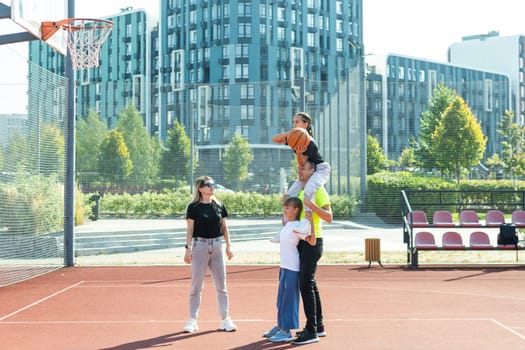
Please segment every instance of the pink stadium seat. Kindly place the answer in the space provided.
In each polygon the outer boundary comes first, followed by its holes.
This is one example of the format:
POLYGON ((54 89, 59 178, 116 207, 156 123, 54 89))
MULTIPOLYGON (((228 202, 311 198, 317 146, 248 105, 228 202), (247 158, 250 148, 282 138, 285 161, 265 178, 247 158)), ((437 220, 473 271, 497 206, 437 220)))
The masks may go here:
POLYGON ((518 211, 513 211, 512 214, 511 222, 517 227, 525 228, 525 210, 516 210, 518 211))
POLYGON ((415 240, 415 245, 418 250, 433 250, 438 249, 437 245, 435 244, 435 240, 433 234, 429 232, 424 231, 416 233, 415 240))
POLYGON ((487 233, 480 231, 475 231, 477 232, 472 232, 470 236, 470 246, 472 249, 481 250, 488 250, 493 249, 493 247, 490 243, 490 239, 487 233))
POLYGON ((450 212, 445 210, 440 210, 442 211, 438 211, 434 212, 433 219, 433 225, 436 227, 455 227, 455 225, 453 221, 452 216, 450 212))
POLYGON ((417 210, 413 210, 415 211, 412 211, 413 222, 411 222, 411 220, 410 213, 407 213, 407 220, 409 224, 413 227, 417 228, 424 227, 429 227, 429 223, 426 216, 425 212, 417 210))
POLYGON ((481 225, 478 215, 475 210, 464 210, 460 212, 459 222, 460 226, 465 227, 480 227, 481 225))
POLYGON ((505 223, 505 218, 503 212, 502 212, 498 210, 490 210, 486 212, 485 225, 489 227, 498 227, 502 224, 505 223))
POLYGON ((449 249, 454 250, 465 249, 465 247, 463 244, 461 236, 459 233, 452 231, 451 231, 443 233, 442 242, 443 249, 449 249))

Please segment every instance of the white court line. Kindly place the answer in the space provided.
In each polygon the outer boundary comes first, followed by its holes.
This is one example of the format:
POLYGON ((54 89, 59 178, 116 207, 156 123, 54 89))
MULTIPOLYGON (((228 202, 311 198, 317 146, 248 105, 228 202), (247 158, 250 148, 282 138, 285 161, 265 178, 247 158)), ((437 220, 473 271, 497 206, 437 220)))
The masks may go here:
POLYGON ((70 289, 74 288, 83 283, 83 281, 74 284, 54 293, 50 295, 35 302, 17 310, 0 318, 0 321, 3 321, 8 318, 17 314, 34 306, 52 298, 70 289))
POLYGON ((510 327, 497 320, 493 319, 490 320, 493 322, 504 329, 513 334, 524 340, 525 340, 525 335, 522 334, 516 331, 510 327))

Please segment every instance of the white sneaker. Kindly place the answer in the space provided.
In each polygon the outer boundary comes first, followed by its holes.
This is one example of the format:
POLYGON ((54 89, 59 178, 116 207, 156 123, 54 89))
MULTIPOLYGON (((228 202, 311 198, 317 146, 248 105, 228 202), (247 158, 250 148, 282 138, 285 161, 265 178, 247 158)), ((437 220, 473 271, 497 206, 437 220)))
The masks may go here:
POLYGON ((198 327, 197 320, 193 318, 190 318, 190 319, 186 324, 183 330, 183 331, 187 333, 191 333, 197 331, 198 331, 199 328, 198 327))
POLYGON ((221 321, 219 328, 221 330, 228 332, 236 331, 237 329, 236 325, 231 321, 230 317, 227 317, 221 321))

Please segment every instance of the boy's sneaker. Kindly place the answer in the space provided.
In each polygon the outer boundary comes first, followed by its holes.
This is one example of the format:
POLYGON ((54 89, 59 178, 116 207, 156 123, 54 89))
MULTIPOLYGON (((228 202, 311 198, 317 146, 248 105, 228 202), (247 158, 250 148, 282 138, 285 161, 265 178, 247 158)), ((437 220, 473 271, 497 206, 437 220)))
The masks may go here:
MULTIPOLYGON (((324 326, 321 326, 317 328, 317 333, 318 337, 326 337, 327 334, 325 330, 324 326)), ((305 333, 307 331, 304 329, 301 331, 296 332, 296 336, 298 337, 305 333)))
POLYGON ((237 329, 236 325, 231 321, 230 317, 227 317, 221 321, 219 328, 221 330, 228 332, 236 331, 237 329))
POLYGON ((319 338, 317 334, 318 333, 310 333, 306 331, 305 330, 302 334, 292 341, 293 344, 300 345, 312 343, 317 342, 319 342, 319 338))
POLYGON ((272 337, 278 333, 280 329, 279 328, 278 326, 274 326, 273 328, 263 334, 263 337, 269 338, 272 337))
POLYGON ((282 330, 279 330, 276 334, 268 339, 271 342, 289 342, 293 340, 293 338, 291 334, 291 332, 286 332, 282 330))
POLYGON ((191 333, 196 331, 200 328, 198 328, 197 320, 193 318, 190 318, 190 319, 186 324, 183 330, 183 331, 187 333, 191 333))

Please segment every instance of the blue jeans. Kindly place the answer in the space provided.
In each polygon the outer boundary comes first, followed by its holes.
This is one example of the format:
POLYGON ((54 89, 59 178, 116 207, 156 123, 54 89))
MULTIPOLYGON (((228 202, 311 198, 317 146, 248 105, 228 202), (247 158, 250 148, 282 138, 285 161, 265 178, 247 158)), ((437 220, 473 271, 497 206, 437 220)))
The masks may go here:
POLYGON ((277 308, 278 312, 277 317, 277 324, 280 329, 287 330, 299 328, 299 272, 281 268, 279 275, 279 283, 277 299, 277 308))

